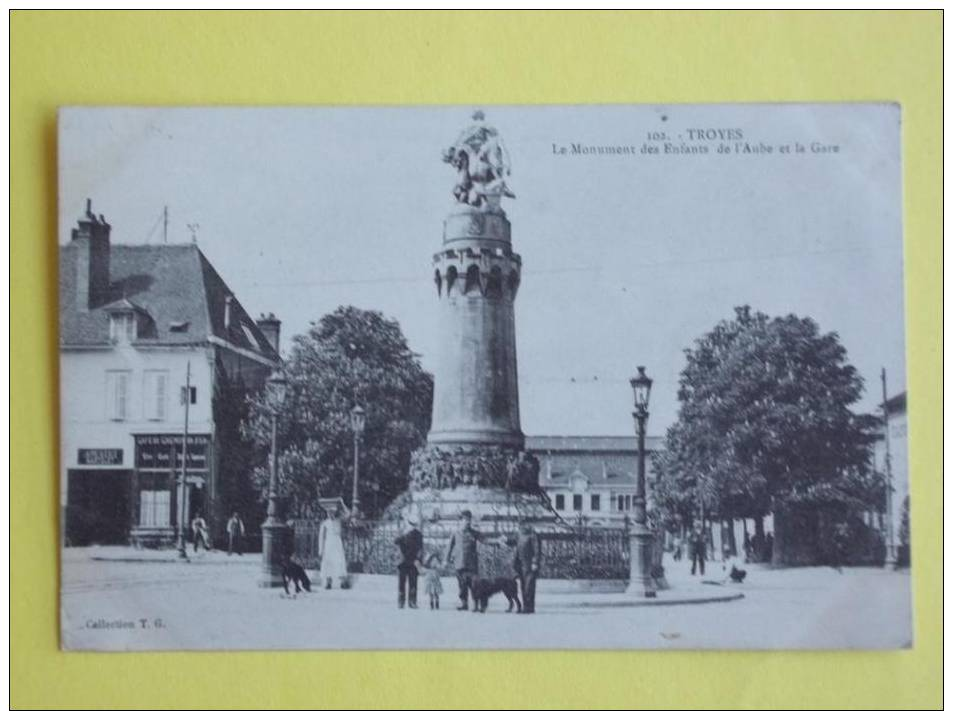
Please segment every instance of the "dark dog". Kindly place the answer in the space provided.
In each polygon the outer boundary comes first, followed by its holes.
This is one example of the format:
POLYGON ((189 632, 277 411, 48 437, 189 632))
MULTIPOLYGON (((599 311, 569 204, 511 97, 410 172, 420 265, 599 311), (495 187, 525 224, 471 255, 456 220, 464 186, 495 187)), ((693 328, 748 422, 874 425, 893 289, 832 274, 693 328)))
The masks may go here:
POLYGON ((474 578, 471 584, 471 590, 474 601, 473 611, 485 612, 490 597, 497 593, 502 592, 507 599, 509 604, 506 612, 511 612, 515 603, 518 612, 523 609, 518 595, 516 579, 504 577, 494 578, 474 578))
POLYGON ((284 589, 286 594, 290 594, 289 583, 294 581, 295 591, 296 593, 300 592, 302 587, 309 593, 311 590, 311 584, 310 580, 302 566, 291 560, 286 560, 284 564, 282 573, 284 589))

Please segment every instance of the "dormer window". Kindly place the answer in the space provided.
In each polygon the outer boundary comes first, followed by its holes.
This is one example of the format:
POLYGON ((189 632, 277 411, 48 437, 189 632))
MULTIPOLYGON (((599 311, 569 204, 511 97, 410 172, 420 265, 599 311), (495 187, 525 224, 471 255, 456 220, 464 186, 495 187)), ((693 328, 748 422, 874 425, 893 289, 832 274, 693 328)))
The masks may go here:
POLYGON ((110 317, 110 338, 113 343, 124 345, 132 343, 136 338, 136 319, 134 313, 113 313, 110 317))
POLYGON ((148 336, 148 326, 151 322, 148 312, 127 299, 123 299, 108 305, 104 308, 110 319, 110 339, 112 343, 119 345, 129 345, 144 335, 148 336))

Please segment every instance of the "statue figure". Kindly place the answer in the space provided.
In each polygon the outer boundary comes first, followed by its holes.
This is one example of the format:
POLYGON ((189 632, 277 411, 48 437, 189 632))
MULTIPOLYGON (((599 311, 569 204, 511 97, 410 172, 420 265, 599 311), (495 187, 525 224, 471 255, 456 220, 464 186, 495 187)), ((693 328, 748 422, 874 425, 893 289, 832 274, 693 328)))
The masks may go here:
POLYGON ((453 191, 453 196, 458 202, 479 208, 484 206, 497 207, 502 196, 516 197, 505 182, 510 173, 509 156, 496 129, 483 123, 484 115, 480 110, 472 115, 476 122, 463 131, 452 146, 443 153, 443 160, 457 169, 458 181, 453 191))

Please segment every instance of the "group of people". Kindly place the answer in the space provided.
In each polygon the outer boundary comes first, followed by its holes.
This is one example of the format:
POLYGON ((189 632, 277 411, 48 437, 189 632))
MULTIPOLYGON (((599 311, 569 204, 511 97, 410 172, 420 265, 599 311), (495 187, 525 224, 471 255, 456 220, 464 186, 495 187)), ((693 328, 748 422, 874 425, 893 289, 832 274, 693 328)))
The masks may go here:
MULTIPOLYGON (((245 534, 245 525, 236 510, 229 519, 226 525, 226 530, 228 538, 228 555, 236 554, 242 555, 244 545, 243 541, 245 534)), ((201 544, 207 552, 212 549, 208 527, 207 523, 201 513, 197 513, 190 523, 193 536, 193 552, 197 552, 201 544)))
MULTIPOLYGON (((440 575, 443 568, 452 568, 455 572, 458 586, 459 610, 477 609, 478 603, 473 584, 479 579, 479 558, 478 543, 500 546, 502 536, 484 534, 473 526, 472 513, 464 509, 460 514, 460 527, 452 535, 443 556, 433 552, 424 559, 424 542, 418 521, 412 518, 407 521, 408 530, 396 539, 401 558, 398 567, 398 608, 417 608, 418 577, 423 574, 425 581, 425 593, 429 599, 430 609, 438 609, 442 587, 440 575)), ((529 522, 523 522, 516 537, 512 563, 512 575, 519 584, 522 605, 518 612, 530 614, 535 613, 535 590, 541 562, 541 545, 540 538, 529 522)))

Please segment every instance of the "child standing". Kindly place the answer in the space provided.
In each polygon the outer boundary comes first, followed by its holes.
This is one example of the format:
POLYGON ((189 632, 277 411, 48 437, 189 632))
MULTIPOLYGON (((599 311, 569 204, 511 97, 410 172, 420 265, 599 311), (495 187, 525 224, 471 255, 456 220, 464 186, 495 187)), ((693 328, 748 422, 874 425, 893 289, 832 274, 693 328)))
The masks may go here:
POLYGON ((439 599, 442 592, 442 585, 440 577, 439 557, 437 553, 432 553, 427 558, 421 571, 425 577, 425 591, 429 598, 430 605, 430 609, 434 610, 439 609, 439 599))

